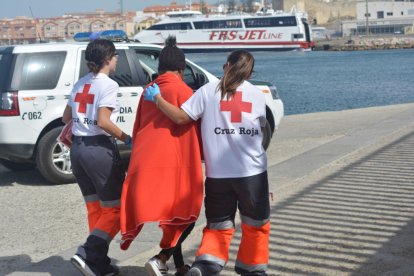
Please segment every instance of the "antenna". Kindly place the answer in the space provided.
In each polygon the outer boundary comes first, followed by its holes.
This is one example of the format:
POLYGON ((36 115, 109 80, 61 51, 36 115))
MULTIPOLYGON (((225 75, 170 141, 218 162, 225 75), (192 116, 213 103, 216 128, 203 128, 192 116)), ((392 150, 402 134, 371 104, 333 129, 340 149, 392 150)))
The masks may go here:
MULTIPOLYGON (((40 44, 42 41, 42 39, 38 30, 37 25, 36 23, 36 33, 39 39, 40 44)), ((29 6, 29 8, 31 15, 33 19, 36 19, 34 16, 31 6, 29 6)))
POLYGON ((123 0, 119 0, 120 8, 120 12, 122 16, 124 13, 124 11, 123 0))

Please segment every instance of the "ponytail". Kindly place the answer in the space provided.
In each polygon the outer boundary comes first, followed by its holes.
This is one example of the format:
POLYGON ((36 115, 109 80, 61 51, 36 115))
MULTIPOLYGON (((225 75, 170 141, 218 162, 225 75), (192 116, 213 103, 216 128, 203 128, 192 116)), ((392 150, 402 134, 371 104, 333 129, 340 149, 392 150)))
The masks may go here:
POLYGON ((228 56, 226 65, 223 67, 224 71, 224 74, 218 85, 217 90, 221 90, 221 97, 222 99, 226 97, 228 99, 232 97, 236 91, 236 90, 245 80, 249 79, 253 71, 254 65, 254 59, 252 55, 248 52, 244 50, 235 50, 228 56))

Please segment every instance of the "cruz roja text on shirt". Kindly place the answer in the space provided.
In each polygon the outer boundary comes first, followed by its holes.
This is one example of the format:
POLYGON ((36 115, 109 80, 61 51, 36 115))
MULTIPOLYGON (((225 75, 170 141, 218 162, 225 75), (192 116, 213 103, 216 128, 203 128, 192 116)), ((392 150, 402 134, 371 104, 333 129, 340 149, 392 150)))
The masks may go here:
POLYGON ((215 134, 236 134, 236 131, 238 131, 237 134, 244 135, 254 136, 259 135, 259 130, 254 128, 248 129, 247 129, 243 127, 239 127, 238 130, 234 129, 216 127, 214 130, 215 134))

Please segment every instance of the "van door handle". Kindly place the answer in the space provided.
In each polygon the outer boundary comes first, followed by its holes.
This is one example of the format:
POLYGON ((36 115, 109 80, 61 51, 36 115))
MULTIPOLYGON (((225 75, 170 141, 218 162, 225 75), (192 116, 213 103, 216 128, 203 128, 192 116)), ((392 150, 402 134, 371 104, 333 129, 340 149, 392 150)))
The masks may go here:
POLYGON ((72 85, 71 84, 70 82, 67 82, 63 85, 68 86, 72 85))

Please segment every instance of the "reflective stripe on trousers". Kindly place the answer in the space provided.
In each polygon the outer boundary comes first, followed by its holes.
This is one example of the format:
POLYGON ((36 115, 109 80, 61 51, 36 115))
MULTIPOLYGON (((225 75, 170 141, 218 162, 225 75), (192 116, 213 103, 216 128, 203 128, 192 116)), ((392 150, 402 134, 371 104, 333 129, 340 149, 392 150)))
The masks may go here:
MULTIPOLYGON (((236 261, 236 271, 241 273, 252 272, 266 273, 269 256, 269 245, 270 224, 269 220, 261 221, 250 219, 242 216, 242 222, 241 226, 242 230, 242 236, 236 261), (254 225, 245 224, 246 220, 254 225)), ((205 261, 212 262, 224 267, 228 260, 228 254, 231 240, 235 230, 233 227, 233 223, 229 221, 217 223, 208 223, 208 225, 203 231, 203 237, 201 245, 196 256, 196 262, 205 261)))
POLYGON ((212 223, 208 223, 206 228, 204 228, 202 241, 199 249, 196 255, 196 261, 208 261, 216 263, 222 267, 227 263, 228 259, 228 255, 230 243, 232 238, 235 231, 234 227, 234 223, 231 221, 223 221, 225 222, 212 223))
POLYGON ((104 201, 100 201, 97 195, 89 195, 84 197, 87 209, 88 215, 88 222, 90 235, 93 235, 101 238, 105 240, 109 243, 120 230, 120 200, 104 201))
POLYGON ((242 219, 241 229, 242 227, 242 236, 236 261, 236 271, 259 272, 264 272, 267 270, 267 266, 269 258, 269 246, 270 222, 268 221, 264 224, 260 226, 245 224, 242 219))

